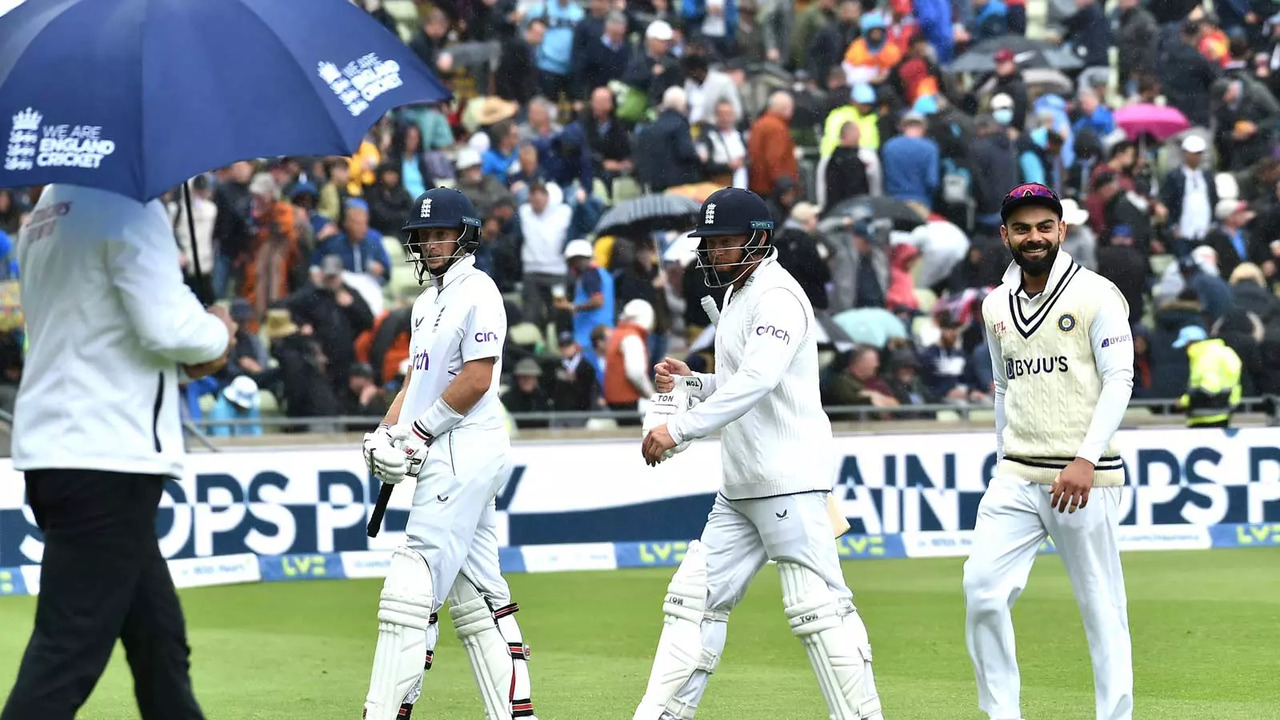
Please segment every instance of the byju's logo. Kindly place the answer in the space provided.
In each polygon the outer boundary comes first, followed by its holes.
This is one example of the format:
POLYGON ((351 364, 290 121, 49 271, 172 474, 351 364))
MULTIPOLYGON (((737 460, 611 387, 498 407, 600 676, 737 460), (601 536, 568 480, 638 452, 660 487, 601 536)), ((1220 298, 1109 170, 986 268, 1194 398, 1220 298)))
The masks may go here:
POLYGON ((1103 348, 1114 346, 1131 340, 1131 334, 1126 334, 1124 335, 1106 338, 1102 341, 1101 346, 1103 348))
POLYGON ((1005 362, 1006 378, 1011 379, 1031 375, 1051 374, 1055 372, 1064 373, 1068 371, 1068 362, 1066 356, 1058 356, 1054 357, 1024 359, 1012 358, 1007 358, 1005 362))
POLYGON ((755 329, 755 335, 759 336, 766 335, 783 340, 783 342, 789 344, 789 333, 785 330, 772 325, 766 326, 757 326, 755 329))
POLYGON ((422 202, 420 212, 420 217, 424 219, 431 217, 431 212, 432 198, 425 198, 422 202))
POLYGON ((486 332, 479 332, 475 333, 474 338, 475 342, 481 343, 486 342, 496 341, 497 337, 496 333, 490 331, 486 332))
POLYGON ((706 206, 704 218, 704 224, 710 225, 714 224, 716 204, 712 203, 706 206))

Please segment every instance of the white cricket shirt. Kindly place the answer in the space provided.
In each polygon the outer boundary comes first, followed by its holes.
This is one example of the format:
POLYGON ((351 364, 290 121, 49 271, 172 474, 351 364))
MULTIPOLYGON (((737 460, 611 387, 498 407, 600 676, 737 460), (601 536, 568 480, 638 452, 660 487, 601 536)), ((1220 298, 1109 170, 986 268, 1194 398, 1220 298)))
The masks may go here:
POLYGON ((715 335, 716 374, 697 374, 703 389, 694 393, 702 402, 689 411, 675 416, 667 426, 677 444, 721 430, 723 493, 731 501, 831 489, 835 480, 831 424, 821 405, 814 314, 806 295, 791 275, 776 260, 776 250, 757 267, 740 291, 728 290, 715 335))
POLYGON ((1001 283, 982 303, 994 378, 998 459, 997 472, 1039 483, 1053 483, 1058 473, 1078 456, 1095 464, 1095 486, 1123 485, 1124 466, 1112 439, 1122 421, 1132 393, 1134 355, 1126 301, 1113 283, 1076 263, 1065 251, 1059 250, 1044 291, 1031 298, 1023 288, 1021 268, 1011 263, 1001 283))
POLYGON ((16 402, 12 452, 16 470, 68 468, 180 476, 184 457, 177 364, 200 364, 221 357, 229 342, 224 323, 208 313, 182 280, 175 236, 166 210, 157 200, 144 204, 110 192, 67 185, 48 185, 18 239, 21 297, 30 346, 16 402))
POLYGON ((475 268, 474 256, 468 255, 456 261, 442 278, 435 278, 414 303, 410 344, 412 372, 401 410, 401 422, 409 422, 419 417, 439 399, 465 362, 486 358, 495 358, 492 381, 488 390, 452 429, 471 428, 505 430, 505 425, 498 393, 502 354, 507 328, 506 312, 501 295, 490 276, 475 268))

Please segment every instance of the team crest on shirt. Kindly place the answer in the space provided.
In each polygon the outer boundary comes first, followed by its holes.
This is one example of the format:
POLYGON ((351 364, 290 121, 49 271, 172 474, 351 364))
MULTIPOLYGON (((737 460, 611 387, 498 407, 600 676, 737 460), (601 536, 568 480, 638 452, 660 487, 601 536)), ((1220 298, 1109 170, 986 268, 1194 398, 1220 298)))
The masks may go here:
POLYGON ((1057 325, 1060 331, 1064 333, 1070 333, 1077 327, 1077 319, 1071 313, 1065 313, 1060 316, 1057 322, 1057 325))

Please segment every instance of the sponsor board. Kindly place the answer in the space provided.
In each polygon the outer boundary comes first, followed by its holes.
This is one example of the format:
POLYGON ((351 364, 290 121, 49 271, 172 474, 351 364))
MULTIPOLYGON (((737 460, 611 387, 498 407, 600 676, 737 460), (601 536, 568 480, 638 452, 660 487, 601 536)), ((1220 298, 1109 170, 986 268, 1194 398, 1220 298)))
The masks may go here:
MULTIPOLYGON (((362 551, 389 551, 402 542, 414 488, 410 482, 396 486, 380 537, 368 539, 364 529, 380 485, 365 470, 358 447, 296 451, 272 450, 190 455, 185 477, 167 484, 157 524, 161 554, 170 559, 234 555, 295 556, 362 551)), ((512 448, 512 472, 495 503, 500 547, 605 543, 642 543, 636 557, 660 565, 661 538, 693 539, 700 534, 720 483, 720 445, 708 438, 653 469, 645 466, 634 441, 518 442, 512 448)), ((1280 524, 1280 453, 1271 428, 1251 428, 1232 431, 1176 428, 1123 431, 1116 436, 1128 478, 1120 510, 1124 527, 1247 525, 1263 528, 1280 524)), ((849 537, 909 537, 921 533, 956 533, 972 529, 982 495, 996 463, 992 433, 948 433, 927 435, 858 435, 838 436, 834 442, 833 491, 852 528, 849 537)), ((20 474, 0 460, 0 568, 39 563, 44 546, 24 497, 20 474)), ((857 544, 843 538, 840 552, 846 557, 885 552, 888 539, 857 544)), ((939 535, 915 552, 943 551, 948 535, 939 535)), ((1265 545, 1274 534, 1239 541, 1265 545)))
MULTIPOLYGON (((179 588, 254 582, 384 578, 389 567, 390 550, 265 556, 242 554, 224 557, 169 560, 169 566, 179 588)), ((640 568, 673 568, 682 561, 690 543, 686 541, 589 543, 502 548, 499 561, 504 574, 640 568)), ((1207 527, 1122 528, 1117 536, 1122 552, 1229 547, 1280 547, 1280 524, 1211 526, 1207 527)), ((864 560, 933 557, 964 557, 969 553, 971 531, 934 531, 881 536, 847 535, 836 541, 842 560, 864 560)), ((19 568, 0 568, 0 596, 38 594, 39 566, 26 566, 19 568)), ((1036 550, 1040 554, 1054 553, 1053 543, 1046 539, 1036 550)))

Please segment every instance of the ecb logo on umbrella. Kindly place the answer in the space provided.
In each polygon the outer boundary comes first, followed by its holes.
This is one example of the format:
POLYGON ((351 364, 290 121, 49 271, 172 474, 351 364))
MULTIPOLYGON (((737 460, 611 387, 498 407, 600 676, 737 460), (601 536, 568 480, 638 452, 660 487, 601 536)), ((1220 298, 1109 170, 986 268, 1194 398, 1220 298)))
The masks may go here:
POLYGON ((403 83, 399 73, 400 67, 395 60, 382 61, 375 53, 368 53, 340 68, 332 62, 322 61, 317 64, 317 72, 322 81, 327 84, 352 116, 358 117, 368 109, 371 102, 386 92, 401 87, 403 83))
POLYGON ((9 136, 4 168, 9 171, 30 170, 34 167, 38 144, 38 133, 42 117, 38 111, 29 107, 12 116, 12 128, 9 136))

